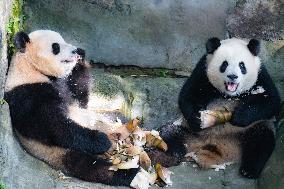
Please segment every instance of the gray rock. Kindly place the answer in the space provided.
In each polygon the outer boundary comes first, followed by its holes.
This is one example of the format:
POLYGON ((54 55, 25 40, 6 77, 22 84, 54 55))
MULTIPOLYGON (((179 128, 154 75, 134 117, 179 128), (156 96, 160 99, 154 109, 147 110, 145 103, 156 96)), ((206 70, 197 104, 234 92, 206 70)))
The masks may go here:
MULTIPOLYGON (((258 181, 258 188, 261 189, 273 188, 274 189, 282 189, 284 185, 284 168, 283 170, 284 164, 283 160, 284 156, 284 147, 283 149, 284 143, 284 115, 283 115, 279 131, 278 132, 278 137, 275 150, 262 173, 262 174, 258 181)), ((284 113, 284 109, 283 107, 283 111, 284 113)))
MULTIPOLYGON (((103 97, 107 100, 112 101, 112 97, 116 96, 115 92, 108 96, 104 96, 106 90, 110 90, 103 85, 116 85, 119 80, 121 86, 121 90, 116 90, 119 95, 122 91, 126 98, 131 92, 132 102, 128 107, 129 117, 136 116, 143 116, 143 126, 149 129, 157 128, 166 123, 174 120, 180 116, 180 114, 177 109, 177 100, 178 92, 173 92, 179 90, 185 78, 150 78, 140 77, 136 78, 130 77, 123 78, 107 73, 103 73, 99 70, 94 70, 94 78, 102 80, 105 77, 105 84, 95 85, 93 95, 103 97)), ((28 189, 32 188, 37 189, 54 188, 58 189, 67 188, 93 188, 97 189, 108 188, 126 188, 124 187, 112 187, 99 184, 84 182, 75 178, 59 179, 59 172, 54 170, 44 163, 24 152, 13 135, 11 128, 7 104, 5 104, 0 112, 2 128, 0 130, 0 140, 6 143, 0 143, 0 177, 8 188, 19 189, 28 189)), ((255 182, 239 177, 237 171, 237 166, 228 167, 227 170, 217 172, 213 170, 200 170, 189 163, 170 168, 176 174, 172 175, 173 184, 170 188, 180 189, 187 188, 203 188, 208 185, 211 189, 227 188, 244 188, 249 189, 255 187, 255 182)), ((105 107, 102 104, 101 108, 105 107)))
POLYGON ((208 38, 214 36, 224 38, 226 31, 225 21, 227 16, 227 11, 235 5, 235 0, 188 1, 188 0, 88 0, 27 0, 27 5, 26 9, 28 30, 30 31, 38 29, 51 29, 60 32, 66 40, 87 50, 87 55, 96 62, 101 62, 113 65, 136 65, 144 67, 159 67, 183 69, 190 69, 198 60, 205 51, 205 43, 208 38))
POLYGON ((12 2, 8 0, 3 0, 1 1, 0 2, 0 10, 1 14, 0 21, 0 99, 4 98, 3 97, 4 92, 5 76, 8 64, 7 59, 7 47, 6 40, 7 42, 6 31, 6 26, 8 22, 8 18, 11 10, 11 6, 12 2))
POLYGON ((284 27, 284 4, 283 0, 238 0, 237 3, 236 8, 232 11, 227 20, 227 26, 230 33, 234 36, 246 38, 254 38, 263 39, 267 41, 273 41, 283 39, 284 27))
MULTIPOLYGON (((26 9, 28 30, 32 30, 45 28, 59 31, 67 41, 87 50, 87 55, 96 61, 114 65, 127 64, 136 65, 144 67, 157 67, 174 68, 185 71, 191 70, 200 57, 204 52, 204 44, 208 37, 216 36, 224 39, 228 27, 229 33, 235 36, 250 38, 254 37, 264 39, 262 47, 262 58, 273 78, 280 92, 282 99, 284 99, 283 32, 283 0, 245 0, 238 0, 235 8, 235 0, 192 1, 182 0, 65 0, 60 1, 52 0, 26 0, 27 4, 26 9), (229 11, 229 17, 225 23, 229 11)), ((120 109, 129 119, 138 116, 143 118, 143 126, 149 129, 156 128, 173 121, 181 116, 177 106, 177 96, 185 78, 142 77, 120 76, 105 72, 101 70, 93 70, 94 84, 92 91, 92 97, 96 103, 92 103, 92 109, 120 109)), ((84 182, 74 178, 61 179, 59 173, 41 161, 27 154, 21 147, 13 135, 7 103, 0 106, 0 183, 2 180, 9 189, 82 188, 106 189, 127 187, 112 187, 99 184, 84 182)), ((172 178, 174 184, 171 188, 213 188, 235 189, 243 188, 247 189, 258 188, 262 189, 269 188, 282 189, 284 185, 283 153, 284 121, 283 112, 282 121, 279 128, 276 148, 265 169, 260 179, 256 181, 242 178, 238 175, 238 165, 229 166, 225 171, 199 170, 189 163, 170 168, 175 173, 172 178)), ((3 96, 3 88, 7 66, 5 36, 5 28, 12 1, 2 0, 0 4, 1 15, 0 20, 1 39, 0 50, 0 100, 3 96)))

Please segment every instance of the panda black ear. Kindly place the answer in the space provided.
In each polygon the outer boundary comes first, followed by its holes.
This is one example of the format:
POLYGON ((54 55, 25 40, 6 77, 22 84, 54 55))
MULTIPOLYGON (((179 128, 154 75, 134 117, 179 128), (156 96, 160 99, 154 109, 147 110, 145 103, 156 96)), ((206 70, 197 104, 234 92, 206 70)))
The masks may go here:
POLYGON ((216 49, 221 45, 220 41, 221 40, 215 37, 212 38, 208 39, 207 44, 206 42, 206 46, 207 54, 213 54, 216 49))
POLYGON ((259 54, 260 50, 260 43, 259 41, 255 39, 251 39, 248 44, 247 46, 251 53, 255 56, 257 56, 259 54))
POLYGON ((21 31, 21 32, 16 33, 15 37, 14 38, 14 44, 17 50, 18 50, 22 53, 26 52, 25 51, 26 45, 26 43, 28 43, 30 42, 30 38, 29 37, 26 33, 21 31))

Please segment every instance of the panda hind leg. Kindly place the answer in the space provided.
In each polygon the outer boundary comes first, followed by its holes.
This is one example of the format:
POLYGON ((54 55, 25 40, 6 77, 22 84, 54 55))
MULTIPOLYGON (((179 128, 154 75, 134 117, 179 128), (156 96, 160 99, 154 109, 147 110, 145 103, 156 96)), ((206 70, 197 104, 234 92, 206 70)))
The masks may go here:
POLYGON ((272 153, 274 149, 275 145, 275 137, 272 128, 275 124, 271 121, 261 121, 256 123, 251 127, 246 130, 243 136, 242 141, 242 154, 240 172, 241 175, 247 178, 254 179, 258 178, 267 161, 272 153))
POLYGON ((105 184, 115 186, 130 186, 132 181, 139 172, 138 168, 134 169, 124 170, 113 171, 109 170, 111 163, 104 159, 84 153, 75 151, 71 151, 66 153, 65 157, 63 159, 64 169, 67 174, 78 178, 86 181, 105 184))

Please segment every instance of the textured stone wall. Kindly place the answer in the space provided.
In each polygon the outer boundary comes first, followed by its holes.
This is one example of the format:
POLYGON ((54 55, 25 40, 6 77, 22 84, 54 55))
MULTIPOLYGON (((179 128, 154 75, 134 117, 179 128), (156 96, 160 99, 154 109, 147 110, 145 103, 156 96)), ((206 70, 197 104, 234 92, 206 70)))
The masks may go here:
POLYGON ((26 11, 28 20, 28 29, 33 30, 41 28, 46 28, 58 31, 69 41, 79 45, 86 49, 88 57, 95 60, 95 61, 114 65, 126 64, 127 65, 135 65, 145 67, 159 67, 185 69, 190 69, 198 60, 205 51, 204 44, 209 37, 216 36, 224 39, 226 32, 226 19, 229 9, 235 6, 235 0, 211 0, 207 1, 193 0, 60 0, 27 0, 27 7, 26 11))
MULTIPOLYGON (((0 3, 0 14, 1 12, 0 21, 0 99, 3 98, 4 91, 5 75, 7 68, 8 63, 7 60, 7 46, 6 39, 7 41, 6 34, 6 28, 5 28, 8 21, 8 18, 11 10, 11 6, 12 2, 8 0, 1 0, 0 3)), ((1 116, 0 118, 1 120, 1 116)))

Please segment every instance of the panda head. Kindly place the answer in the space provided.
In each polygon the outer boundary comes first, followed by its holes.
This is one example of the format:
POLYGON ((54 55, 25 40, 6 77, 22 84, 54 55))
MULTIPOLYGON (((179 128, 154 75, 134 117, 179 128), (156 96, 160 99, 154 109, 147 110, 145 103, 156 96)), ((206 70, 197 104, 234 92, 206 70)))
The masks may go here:
POLYGON ((211 84, 220 91, 225 94, 231 96, 236 96, 241 94, 249 90, 256 83, 261 64, 258 54, 260 50, 260 44, 258 40, 252 39, 248 42, 240 39, 233 38, 220 41, 218 38, 212 38, 207 41, 206 47, 207 53, 207 71, 206 69, 207 76, 211 84))
POLYGON ((60 78, 69 75, 79 59, 81 59, 83 54, 81 49, 78 49, 74 46, 70 44, 66 43, 59 33, 49 30, 36 30, 28 35, 24 32, 20 32, 16 34, 14 42, 16 47, 18 51, 15 56, 21 57, 20 60, 29 63, 37 71, 45 75, 50 76, 56 77, 60 78))

